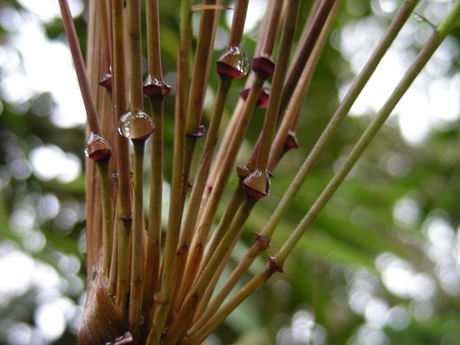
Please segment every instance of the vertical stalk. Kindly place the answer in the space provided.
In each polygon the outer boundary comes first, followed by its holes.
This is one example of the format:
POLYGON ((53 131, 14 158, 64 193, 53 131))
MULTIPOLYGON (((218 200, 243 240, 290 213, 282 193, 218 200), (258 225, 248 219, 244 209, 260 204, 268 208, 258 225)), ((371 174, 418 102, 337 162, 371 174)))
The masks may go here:
MULTIPOLYGON (((141 117, 143 113, 142 70, 142 47, 141 24, 141 15, 140 0, 131 0, 127 3, 128 13, 128 39, 129 85, 130 107, 131 112, 128 116, 129 125, 128 131, 133 143, 134 154, 133 203, 133 223, 131 240, 132 248, 130 289, 129 312, 129 324, 134 334, 135 338, 139 338, 140 334, 139 330, 140 326, 142 303, 142 284, 143 252, 144 248, 143 243, 144 224, 143 201, 143 171, 144 149, 144 138, 138 140, 138 136, 144 136, 144 118, 141 117)), ((150 135, 150 129, 148 131, 150 135)))
POLYGON ((430 37, 405 75, 361 137, 345 161, 313 205, 307 214, 299 224, 288 240, 276 255, 272 259, 274 264, 281 269, 286 259, 296 244, 331 197, 340 185, 386 120, 402 97, 436 50, 460 18, 460 2, 457 2, 454 7, 436 31, 430 37))
MULTIPOLYGON (((118 186, 117 193, 117 207, 118 255, 117 260, 118 266, 116 299, 115 302, 117 307, 123 316, 127 317, 127 300, 129 289, 129 259, 129 241, 132 221, 131 198, 130 163, 129 140, 120 134, 116 136, 116 142, 118 158, 117 163, 118 186)), ((118 123, 121 117, 128 109, 128 101, 126 47, 126 37, 124 21, 124 0, 112 0, 112 21, 113 43, 113 96, 114 102, 116 123, 118 123)))
POLYGON ((145 270, 150 273, 145 275, 143 291, 143 315, 145 324, 148 330, 152 317, 153 299, 154 294, 159 290, 158 283, 160 271, 161 229, 162 199, 163 171, 163 104, 164 96, 168 94, 171 89, 164 83, 162 74, 160 49, 159 28, 159 7, 158 0, 146 1, 147 48, 148 76, 144 86, 144 92, 149 98, 151 107, 153 124, 155 128, 152 137, 152 150, 150 160, 151 165, 150 180, 150 195, 148 235, 147 253, 145 270))

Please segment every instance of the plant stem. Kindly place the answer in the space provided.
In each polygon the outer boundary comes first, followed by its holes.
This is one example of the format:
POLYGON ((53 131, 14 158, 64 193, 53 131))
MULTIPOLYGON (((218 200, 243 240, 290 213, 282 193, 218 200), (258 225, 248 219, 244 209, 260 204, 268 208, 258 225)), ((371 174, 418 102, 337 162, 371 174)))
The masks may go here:
POLYGON ((184 164, 185 126, 186 109, 188 96, 188 79, 191 45, 191 35, 192 31, 191 24, 191 0, 181 0, 181 12, 180 41, 178 62, 177 83, 175 124, 173 174, 171 183, 170 208, 162 271, 165 273, 170 269, 175 256, 179 238, 180 227, 182 216, 183 200, 187 186, 183 184, 184 164))
POLYGON ((273 171, 284 153, 290 148, 286 146, 286 141, 289 135, 294 135, 299 115, 312 78, 324 46, 329 36, 330 29, 334 20, 341 1, 337 1, 334 5, 330 13, 314 47, 309 60, 308 60, 292 96, 282 122, 274 140, 270 151, 270 155, 268 165, 268 170, 273 171))
POLYGON ((272 269, 267 269, 257 275, 240 290, 216 313, 209 319, 203 327, 194 333, 191 334, 185 344, 188 345, 199 345, 218 325, 222 323, 229 314, 246 299, 253 293, 258 290, 261 286, 265 284, 274 272, 272 269))
POLYGON ((379 63, 410 15, 418 0, 404 2, 384 36, 379 43, 371 57, 356 79, 334 115, 318 140, 314 147, 286 192, 274 213, 260 234, 266 238, 270 238, 292 201, 330 141, 333 137, 366 84, 369 80, 379 63))
POLYGON ((300 4, 300 0, 289 0, 287 4, 286 14, 284 20, 281 41, 273 78, 272 89, 270 95, 263 129, 260 136, 253 153, 246 166, 251 173, 243 182, 245 187, 257 192, 262 196, 268 194, 268 182, 267 165, 271 145, 275 131, 281 98, 283 89, 283 85, 288 67, 289 59, 294 37, 295 30, 296 30, 300 4), (251 161, 253 157, 254 162, 251 161))
POLYGON ((176 318, 176 322, 172 324, 164 340, 165 344, 175 344, 179 341, 193 317, 196 308, 206 290, 207 285, 214 275, 235 237, 239 237, 246 219, 255 203, 254 201, 246 199, 232 223, 229 230, 221 243, 214 253, 211 260, 195 283, 184 302, 176 318))
POLYGON ((280 111, 278 117, 278 121, 279 121, 285 110, 301 75, 305 65, 308 60, 323 27, 335 2, 340 0, 323 0, 318 7, 318 9, 313 18, 308 32, 305 36, 304 41, 299 44, 301 48, 297 50, 298 54, 294 58, 287 76, 281 100, 280 111))
POLYGON ((95 105, 86 71, 75 28, 68 4, 66 0, 59 0, 59 4, 66 34, 74 63, 78 81, 84 104, 87 116, 87 122, 90 129, 95 135, 101 135, 101 131, 95 105))
POLYGON ((282 269, 285 259, 302 236, 339 186, 348 174, 390 114, 415 79, 429 60, 433 54, 460 18, 460 2, 457 2, 439 27, 430 37, 411 66, 372 122, 363 134, 345 161, 327 186, 293 233, 288 240, 274 257, 274 264, 282 269))
POLYGON ((101 182, 102 190, 103 212, 103 264, 104 268, 109 269, 112 255, 113 245, 113 213, 111 191, 110 181, 109 174, 109 167, 108 160, 104 162, 98 162, 98 166, 101 182))
MULTIPOLYGON (((209 67, 211 60, 216 30, 220 11, 212 9, 204 9, 201 16, 197 42, 193 72, 190 88, 190 96, 189 100, 185 126, 186 130, 185 153, 184 173, 185 183, 189 182, 188 181, 192 164, 193 155, 195 148, 197 139, 203 136, 204 132, 200 127, 200 123, 202 115, 202 111, 206 90, 210 68, 209 67)), ((216 4, 216 0, 205 0, 203 6, 216 4)), ((221 5, 223 1, 219 0, 217 5, 221 5)))
MULTIPOLYGON (((129 256, 129 240, 132 220, 131 199, 130 162, 129 144, 128 139, 120 134, 116 135, 117 151, 118 156, 117 161, 118 184, 117 199, 117 209, 118 249, 118 260, 117 258, 118 267, 116 301, 115 302, 123 317, 127 317, 127 300, 129 289, 129 260, 125 259, 129 256)), ((128 109, 128 96, 126 63, 126 37, 124 21, 124 0, 112 0, 112 13, 113 51, 113 88, 115 111, 115 117, 118 124, 120 118, 128 109)))
POLYGON ((164 97, 170 90, 163 80, 161 61, 159 31, 159 7, 158 0, 146 1, 147 48, 148 70, 149 76, 144 87, 144 93, 149 93, 149 97, 152 114, 152 119, 155 130, 152 135, 152 148, 150 160, 151 165, 150 174, 150 194, 148 234, 147 255, 145 269, 150 274, 145 274, 143 293, 143 309, 142 314, 144 318, 144 322, 148 330, 152 319, 153 301, 154 294, 159 291, 159 285, 160 264, 162 217, 163 157, 163 117, 164 97))
POLYGON ((195 275, 199 265, 196 265, 197 254, 201 260, 201 256, 197 251, 193 251, 195 256, 187 263, 187 260, 192 239, 195 232, 201 202, 211 164, 216 143, 222 116, 228 92, 232 83, 232 79, 224 76, 220 78, 214 109, 210 124, 197 173, 188 206, 178 250, 180 260, 179 271, 181 276, 180 280, 182 288, 175 298, 174 309, 178 308, 194 280, 195 275))

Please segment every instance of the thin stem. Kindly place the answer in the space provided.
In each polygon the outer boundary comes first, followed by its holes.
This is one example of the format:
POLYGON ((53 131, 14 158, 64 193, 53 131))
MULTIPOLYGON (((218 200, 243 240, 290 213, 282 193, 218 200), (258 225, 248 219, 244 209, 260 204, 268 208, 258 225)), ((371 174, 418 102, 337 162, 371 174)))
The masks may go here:
POLYGON ((274 73, 272 88, 270 95, 263 129, 254 150, 255 162, 251 163, 251 158, 246 166, 251 173, 243 182, 246 187, 261 194, 268 194, 268 175, 266 171, 270 149, 277 123, 277 118, 283 89, 283 85, 288 67, 290 53, 293 43, 295 30, 296 30, 300 4, 300 0, 290 0, 287 4, 287 8, 283 26, 281 42, 274 73))
POLYGON ((201 249, 207 238, 213 222, 221 199, 236 159, 237 154, 242 143, 253 111, 259 94, 266 77, 257 75, 252 86, 244 107, 244 109, 233 135, 231 143, 228 148, 227 153, 221 164, 219 172, 211 193, 207 202, 205 210, 203 212, 203 218, 201 219, 193 240, 192 247, 192 251, 196 251, 198 256, 201 249))
POLYGON ((192 31, 191 24, 191 0, 181 0, 181 27, 177 79, 176 109, 175 124, 173 171, 171 186, 170 203, 170 208, 162 271, 167 272, 171 267, 175 255, 179 237, 180 226, 182 218, 183 200, 187 186, 183 184, 184 162, 185 128, 185 119, 188 94, 188 78, 191 44, 191 35, 192 31))
POLYGON ((215 252, 209 264, 208 264, 188 295, 183 304, 176 318, 176 322, 172 324, 164 340, 165 344, 176 344, 183 335, 189 323, 192 319, 197 306, 204 294, 209 281, 211 280, 228 250, 235 237, 239 237, 243 226, 255 202, 246 199, 232 223, 230 228, 225 237, 215 252))
POLYGON ((265 284, 274 272, 274 271, 267 269, 257 275, 232 297, 220 310, 209 319, 203 327, 191 335, 185 344, 190 345, 199 345, 218 325, 222 323, 229 314, 247 298, 265 284))
POLYGON ((146 1, 147 48, 148 69, 149 77, 145 86, 144 93, 149 86, 154 88, 149 98, 151 107, 153 124, 155 129, 152 135, 152 148, 150 160, 151 167, 150 171, 150 194, 148 234, 147 255, 145 269, 150 274, 145 274, 143 293, 143 313, 145 325, 149 327, 152 317, 153 299, 154 293, 158 292, 159 288, 158 284, 159 280, 160 268, 162 203, 163 195, 162 191, 163 183, 163 119, 164 95, 169 92, 168 86, 164 83, 163 78, 161 64, 159 29, 159 7, 158 0, 146 1))
POLYGON ((133 161, 134 167, 134 175, 133 182, 134 186, 133 211, 132 247, 130 296, 129 313, 129 321, 130 327, 135 335, 135 337, 139 335, 140 320, 142 305, 142 287, 143 247, 144 219, 143 206, 143 171, 144 149, 144 140, 133 141, 134 147, 134 157, 133 161))
MULTIPOLYGON (((183 183, 187 183, 189 178, 193 156, 197 140, 204 135, 204 131, 200 127, 200 123, 202 115, 202 111, 206 90, 210 68, 209 67, 211 60, 216 30, 220 12, 213 9, 207 9, 202 11, 195 55, 195 58, 190 88, 190 95, 186 120, 186 134, 185 151, 184 178, 188 180, 183 183)), ((203 6, 216 4, 216 0, 205 0, 203 6)), ((219 0, 217 5, 221 5, 223 1, 219 0)))
POLYGON ((99 173, 101 181, 102 189, 103 213, 103 264, 104 268, 110 268, 110 264, 112 255, 113 235, 113 213, 111 191, 110 181, 109 174, 109 165, 107 160, 102 162, 98 162, 99 173))
POLYGON ((335 2, 340 0, 323 0, 319 6, 317 11, 312 20, 312 22, 308 32, 305 36, 304 41, 299 44, 302 48, 297 49, 298 53, 294 58, 287 76, 281 101, 280 110, 278 117, 280 121, 280 117, 284 114, 284 112, 301 75, 305 65, 308 60, 320 33, 335 2))
POLYGON ((460 2, 457 2, 454 7, 439 27, 430 37, 405 75, 359 140, 345 161, 322 193, 285 244, 275 256, 274 259, 276 266, 282 268, 286 258, 319 213, 348 174, 390 114, 415 79, 429 60, 433 54, 460 18, 460 2))
POLYGON ((140 0, 131 0, 127 2, 128 12, 128 30, 129 38, 128 42, 129 52, 128 58, 129 64, 129 90, 131 109, 133 113, 143 110, 142 74, 142 46, 141 23, 141 11, 140 0))
POLYGON ((330 30, 341 1, 337 1, 334 5, 313 49, 310 59, 308 60, 292 96, 282 122, 274 140, 270 151, 270 155, 268 165, 268 170, 273 171, 284 153, 290 148, 286 146, 286 141, 289 135, 294 135, 299 115, 312 78, 325 44, 328 39, 330 30))
POLYGON ((207 179, 212 161, 214 151, 216 144, 225 103, 232 81, 230 78, 223 76, 220 79, 214 108, 210 124, 197 173, 188 206, 178 250, 180 266, 179 271, 181 276, 180 280, 182 283, 182 276, 185 279, 180 292, 176 297, 177 302, 173 305, 176 309, 184 298, 194 279, 198 266, 195 265, 196 261, 196 256, 187 264, 187 260, 191 241, 195 232, 201 202, 207 179), (186 263, 187 267, 183 269, 186 263))
MULTIPOLYGON (((130 158, 128 139, 119 134, 116 137, 118 159, 117 160, 118 184, 117 198, 118 236, 118 270, 117 279, 116 306, 124 317, 127 316, 127 300, 129 289, 129 260, 125 260, 129 255, 129 241, 132 217, 131 204, 130 158)), ((113 88, 116 122, 118 123, 120 118, 128 109, 128 95, 125 47, 126 45, 126 34, 124 28, 124 0, 112 0, 112 21, 113 43, 113 63, 114 67, 113 74, 113 88)))
POLYGON ((145 266, 145 270, 149 274, 145 274, 143 294, 143 313, 145 325, 149 325, 151 320, 151 312, 153 305, 153 295, 159 290, 158 283, 160 268, 160 264, 162 217, 162 192, 163 170, 163 97, 151 98, 150 101, 152 112, 152 119, 156 130, 152 134, 151 170, 150 181, 150 195, 149 214, 148 233, 147 256, 145 266))
POLYGON ((59 4, 66 34, 74 63, 79 85, 83 100, 87 116, 87 122, 90 129, 95 135, 101 135, 101 131, 96 110, 96 107, 92 95, 91 90, 78 39, 72 17, 67 1, 68 0, 59 0, 59 4))
POLYGON ((334 115, 318 140, 314 147, 286 192, 274 213, 261 233, 265 238, 270 238, 300 188, 329 143, 335 134, 359 95, 377 67, 379 63, 410 15, 418 0, 404 2, 384 36, 379 43, 371 57, 356 79, 334 115))

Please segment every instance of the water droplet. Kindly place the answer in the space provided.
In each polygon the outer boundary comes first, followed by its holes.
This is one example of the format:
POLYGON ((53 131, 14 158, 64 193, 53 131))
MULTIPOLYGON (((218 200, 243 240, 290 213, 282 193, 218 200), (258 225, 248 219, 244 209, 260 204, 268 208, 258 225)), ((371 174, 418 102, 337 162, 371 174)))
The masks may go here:
POLYGON ((222 76, 227 76, 234 79, 242 78, 248 73, 249 65, 248 59, 245 54, 243 50, 239 47, 231 47, 225 54, 220 57, 216 64, 217 73, 222 76))
POLYGON ((103 78, 99 81, 99 85, 109 90, 111 90, 112 86, 112 77, 111 73, 106 73, 103 78))
POLYGON ((143 111, 140 111, 134 114, 130 112, 125 113, 120 119, 118 129, 120 134, 132 140, 147 140, 151 133, 153 132, 154 128, 153 122, 149 116, 143 111))
POLYGON ((84 152, 86 156, 96 162, 110 159, 111 155, 111 150, 110 145, 107 140, 98 135, 91 132, 86 143, 84 152))
POLYGON ((424 17, 415 12, 413 12, 414 14, 415 19, 419 21, 424 21, 425 19, 424 17))
POLYGON ((158 80, 158 79, 153 77, 150 75, 148 75, 144 83, 143 90, 143 92, 146 96, 151 97, 165 96, 169 94, 171 90, 171 87, 163 81, 158 80))

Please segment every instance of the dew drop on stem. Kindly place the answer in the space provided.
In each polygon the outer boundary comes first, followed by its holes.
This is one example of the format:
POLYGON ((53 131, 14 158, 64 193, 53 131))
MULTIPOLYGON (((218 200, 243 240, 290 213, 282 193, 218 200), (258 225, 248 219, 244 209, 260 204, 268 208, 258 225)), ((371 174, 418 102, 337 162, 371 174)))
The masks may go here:
POLYGON ((84 151, 86 156, 96 162, 105 161, 109 160, 111 156, 111 150, 110 145, 107 140, 96 134, 92 132, 90 132, 87 142, 86 142, 84 151))
POLYGON ((120 119, 118 129, 119 133, 129 139, 134 140, 147 140, 150 135, 154 129, 153 121, 151 119, 144 111, 139 111, 135 113, 129 112, 125 113, 120 119))
POLYGON ((217 73, 222 76, 226 76, 235 79, 241 78, 245 76, 248 72, 249 68, 249 63, 248 59, 243 50, 239 47, 231 47, 225 54, 220 57, 216 64, 217 73))

